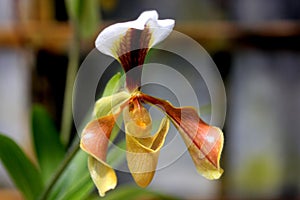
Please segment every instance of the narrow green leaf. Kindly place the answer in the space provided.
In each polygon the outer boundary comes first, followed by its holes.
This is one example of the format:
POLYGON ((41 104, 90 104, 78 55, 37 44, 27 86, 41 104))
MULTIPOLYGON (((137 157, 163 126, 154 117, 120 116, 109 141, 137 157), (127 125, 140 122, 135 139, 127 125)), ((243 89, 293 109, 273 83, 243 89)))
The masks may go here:
POLYGON ((32 111, 32 128, 34 144, 35 149, 41 170, 42 175, 44 182, 48 181, 57 168, 64 157, 65 151, 63 146, 60 141, 59 134, 55 127, 54 123, 49 115, 45 109, 40 105, 34 105, 32 111))
POLYGON ((65 0, 65 2, 70 19, 71 18, 76 18, 74 17, 78 18, 80 14, 81 10, 80 11, 82 1, 80 0, 65 0))
POLYGON ((16 187, 22 192, 24 196, 27 200, 31 200, 36 199, 43 188, 42 178, 40 173, 36 167, 28 158, 24 153, 20 147, 11 139, 4 135, 0 135, 0 159, 8 172, 16 187))
POLYGON ((66 4, 68 12, 70 17, 75 23, 78 27, 77 28, 81 36, 81 37, 86 38, 93 36, 98 29, 98 27, 100 19, 100 7, 99 0, 66 0, 66 4))
POLYGON ((92 181, 89 173, 84 173, 74 184, 70 186, 63 196, 58 198, 60 200, 71 200, 69 199, 76 200, 81 200, 86 198, 90 194, 94 187, 94 183, 92 181))
POLYGON ((88 195, 90 194, 94 187, 94 185, 90 177, 89 172, 87 165, 87 161, 88 155, 84 152, 81 150, 79 150, 76 155, 72 160, 58 181, 55 185, 49 196, 48 200, 66 199, 79 200, 83 199, 88 195))
POLYGON ((83 7, 82 12, 79 23, 80 23, 80 30, 79 30, 83 38, 88 38, 94 36, 97 31, 98 31, 100 18, 100 7, 99 0, 82 0, 82 9, 83 7))
POLYGON ((121 77, 121 73, 119 72, 117 73, 110 79, 106 85, 106 86, 102 95, 102 97, 104 97, 109 96, 113 94, 119 90, 121 86, 120 81, 121 77))
POLYGON ((92 200, 113 200, 120 199, 124 200, 141 199, 146 199, 165 200, 178 200, 180 199, 172 196, 166 195, 146 189, 141 188, 136 186, 119 186, 118 188, 114 190, 109 192, 104 198, 101 198, 96 196, 92 196, 89 198, 87 199, 92 200))

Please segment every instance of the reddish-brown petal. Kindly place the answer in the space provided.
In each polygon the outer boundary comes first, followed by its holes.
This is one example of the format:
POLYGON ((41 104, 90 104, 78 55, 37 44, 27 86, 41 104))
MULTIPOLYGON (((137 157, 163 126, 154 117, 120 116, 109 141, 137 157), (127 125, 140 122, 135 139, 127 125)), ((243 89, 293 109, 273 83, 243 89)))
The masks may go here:
POLYGON ((81 138, 80 147, 86 152, 90 155, 88 163, 88 166, 90 173, 92 179, 98 189, 100 196, 104 196, 107 191, 116 187, 117 181, 117 177, 114 170, 106 162, 106 157, 109 140, 111 133, 115 123, 116 117, 117 119, 118 114, 115 115, 111 114, 110 115, 104 116, 90 122, 84 129, 82 133, 81 138))
POLYGON ((140 93, 139 98, 144 101, 155 105, 162 109, 170 118, 174 124, 181 134, 185 142, 188 147, 193 160, 199 172, 207 178, 211 179, 215 179, 220 177, 223 171, 220 167, 219 161, 223 146, 223 134, 221 130, 216 127, 210 126, 200 119, 197 112, 194 108, 190 107, 186 107, 178 108, 174 107, 167 101, 163 100, 144 94, 140 93))
POLYGON ((110 135, 115 123, 115 116, 112 114, 100 118, 93 121, 88 124, 83 131, 83 132, 81 136, 81 148, 88 153, 99 160, 101 160, 105 161, 106 160, 106 156, 109 139, 110 135))

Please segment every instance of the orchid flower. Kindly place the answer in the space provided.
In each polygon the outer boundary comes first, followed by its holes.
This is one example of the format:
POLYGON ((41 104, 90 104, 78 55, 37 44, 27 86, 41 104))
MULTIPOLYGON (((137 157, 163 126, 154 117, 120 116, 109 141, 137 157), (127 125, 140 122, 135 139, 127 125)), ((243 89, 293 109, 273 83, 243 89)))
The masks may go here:
POLYGON ((219 162, 221 153, 223 146, 223 133, 219 128, 206 124, 198 115, 197 111, 191 107, 175 107, 168 101, 151 96, 141 92, 140 89, 142 67, 146 56, 150 48, 165 39, 172 31, 175 23, 173 19, 158 20, 158 15, 156 11, 146 11, 141 14, 138 19, 133 21, 111 25, 102 31, 97 38, 95 44, 97 49, 104 54, 111 56, 118 60, 122 66, 126 74, 126 87, 122 90, 110 96, 100 98, 96 103, 94 111, 96 119, 87 124, 82 133, 80 147, 90 155, 88 161, 89 170, 92 178, 99 192, 100 196, 104 196, 107 191, 116 187, 117 179, 115 172, 112 168, 106 161, 107 150, 112 130, 115 125, 117 119, 121 114, 125 125, 126 141, 126 155, 128 167, 137 185, 144 187, 148 186, 153 178, 156 168, 160 151, 164 143, 169 127, 169 120, 177 128, 183 139, 193 160, 198 172, 208 179, 218 179, 223 172, 219 162), (149 112, 143 105, 148 104, 158 107, 165 114, 156 133, 151 135, 152 125, 152 120, 149 112), (132 70, 132 73, 126 73, 132 70))

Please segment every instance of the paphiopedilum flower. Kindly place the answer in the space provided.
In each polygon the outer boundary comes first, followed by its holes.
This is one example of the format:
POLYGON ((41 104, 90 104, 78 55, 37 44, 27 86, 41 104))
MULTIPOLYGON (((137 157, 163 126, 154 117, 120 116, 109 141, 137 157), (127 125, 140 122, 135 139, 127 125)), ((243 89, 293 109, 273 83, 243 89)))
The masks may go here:
POLYGON ((142 68, 146 55, 151 47, 165 39, 172 32, 174 25, 174 20, 168 19, 162 20, 158 20, 158 15, 156 11, 148 11, 142 13, 137 20, 128 22, 115 24, 108 27, 101 32, 96 41, 96 48, 103 53, 113 57, 119 61, 125 72, 135 69, 133 73, 126 73, 126 85, 124 89, 110 96, 100 98, 96 103, 94 111, 96 119, 87 124, 82 133, 80 147, 90 155, 88 162, 90 173, 93 180, 98 189, 100 195, 104 196, 106 191, 115 188, 117 182, 117 178, 115 172, 110 165, 106 163, 106 156, 112 130, 115 125, 117 117, 123 114, 123 120, 125 125, 126 139, 126 154, 128 167, 136 183, 142 187, 147 187, 153 178, 156 168, 160 151, 164 143, 169 127, 170 120, 178 130, 188 148, 190 154, 199 173, 209 179, 218 179, 221 175, 223 171, 220 166, 219 162, 221 153, 223 146, 223 133, 219 128, 209 125, 202 120, 195 109, 191 107, 175 107, 168 101, 145 94, 140 91, 140 84, 142 68), (155 106, 162 110, 166 117, 162 119, 160 126, 155 134, 151 134, 152 126, 152 122, 150 114, 143 104, 150 104, 155 106))

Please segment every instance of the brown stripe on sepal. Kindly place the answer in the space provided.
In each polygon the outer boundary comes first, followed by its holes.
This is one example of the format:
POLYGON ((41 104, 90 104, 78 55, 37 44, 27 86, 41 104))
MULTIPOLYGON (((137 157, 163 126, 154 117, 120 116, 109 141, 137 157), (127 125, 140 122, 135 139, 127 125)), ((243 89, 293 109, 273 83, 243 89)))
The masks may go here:
POLYGON ((142 30, 130 28, 126 33, 121 39, 119 47, 117 49, 117 53, 120 62, 126 74, 126 86, 129 91, 133 91, 139 87, 140 87, 141 81, 142 66, 144 63, 149 47, 151 36, 150 29, 146 27, 142 30), (130 70, 134 68, 134 70, 130 70))

